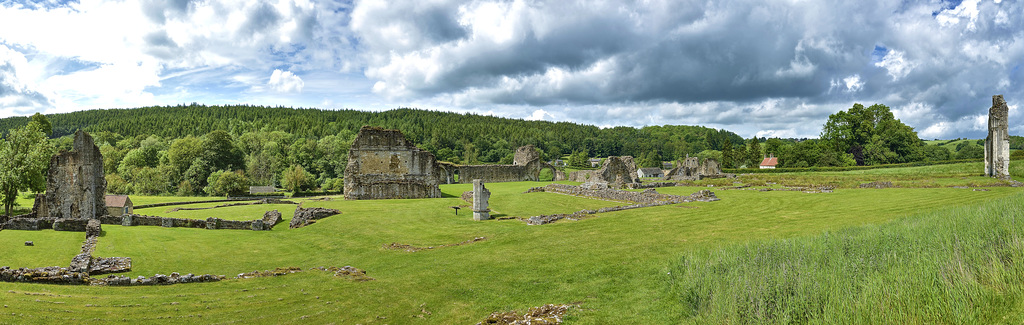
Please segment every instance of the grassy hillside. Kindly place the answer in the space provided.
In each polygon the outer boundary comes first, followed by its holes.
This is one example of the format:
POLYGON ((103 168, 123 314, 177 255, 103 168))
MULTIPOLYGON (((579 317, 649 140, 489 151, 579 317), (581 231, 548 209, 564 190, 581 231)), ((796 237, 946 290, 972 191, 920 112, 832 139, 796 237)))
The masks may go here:
MULTIPOLYGON (((740 245, 756 245, 893 222, 936 211, 940 217, 959 211, 997 211, 1021 201, 1020 188, 989 187, 987 191, 948 187, 883 189, 840 188, 831 193, 806 193, 798 191, 715 190, 721 201, 646 208, 599 214, 596 218, 531 227, 518 220, 473 221, 465 209, 456 216, 450 206, 467 204, 458 197, 470 184, 443 185, 444 199, 360 201, 307 201, 303 205, 335 208, 344 212, 301 229, 289 229, 283 224, 268 232, 141 227, 104 226, 96 256, 132 256, 135 266, 129 276, 177 273, 235 274, 278 267, 354 266, 365 270, 376 281, 354 282, 311 271, 278 277, 156 287, 101 287, 0 283, 1 323, 78 323, 103 320, 138 322, 207 323, 474 324, 495 311, 521 310, 550 303, 582 303, 566 317, 573 324, 667 324, 718 318, 691 318, 694 309, 685 304, 676 276, 680 257, 740 245), (415 252, 388 250, 381 246, 393 243, 428 246, 458 243, 477 237, 487 237, 483 242, 415 252)), ((66 265, 82 241, 82 233, 37 232, 0 230, 0 265, 25 266, 66 265), (22 247, 23 240, 36 240, 37 247, 22 247)), ((503 218, 567 212, 622 204, 547 193, 522 193, 542 182, 490 183, 492 214, 503 218)), ((974 164, 956 167, 940 166, 856 172, 795 175, 781 181, 786 185, 836 178, 850 184, 885 179, 935 177, 953 172, 946 185, 977 185, 974 164)), ((191 217, 261 215, 265 207, 247 207, 189 211, 191 217)), ((1017 307, 1011 304, 978 305, 964 312, 998 314, 1017 307)), ((714 183, 699 183, 703 186, 658 188, 659 193, 689 194, 714 183)), ((1011 290, 1001 293, 1009 303, 1019 294, 1011 290)), ((763 186, 762 180, 742 178, 738 181, 763 186)), ((1020 178, 1021 161, 1013 161, 1014 174, 1020 178)), ((733 286, 760 288, 736 282, 733 286)), ((725 322, 744 322, 731 317, 725 322)), ((878 307, 889 311, 897 306, 878 307)))

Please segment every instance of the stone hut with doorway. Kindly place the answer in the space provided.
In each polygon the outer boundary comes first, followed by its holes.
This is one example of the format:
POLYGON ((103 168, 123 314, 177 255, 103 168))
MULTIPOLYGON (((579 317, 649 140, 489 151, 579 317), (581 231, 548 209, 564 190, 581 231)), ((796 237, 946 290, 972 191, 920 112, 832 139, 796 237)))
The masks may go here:
POLYGON ((113 216, 117 216, 134 213, 133 204, 128 195, 105 195, 106 208, 107 214, 113 216))

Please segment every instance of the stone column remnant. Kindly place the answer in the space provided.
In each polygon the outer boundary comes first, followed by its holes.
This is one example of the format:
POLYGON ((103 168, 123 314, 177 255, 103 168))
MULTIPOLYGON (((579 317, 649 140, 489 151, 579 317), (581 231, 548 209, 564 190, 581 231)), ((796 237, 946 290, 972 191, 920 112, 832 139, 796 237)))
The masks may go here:
POLYGON ((985 144, 985 175, 1002 179, 1009 179, 1009 148, 1008 121, 1008 107, 1002 95, 995 95, 993 98, 993 104, 989 111, 989 120, 988 134, 985 144))
POLYGON ((473 219, 478 221, 490 219, 488 203, 490 192, 484 186, 483 182, 479 179, 473 179, 473 219))

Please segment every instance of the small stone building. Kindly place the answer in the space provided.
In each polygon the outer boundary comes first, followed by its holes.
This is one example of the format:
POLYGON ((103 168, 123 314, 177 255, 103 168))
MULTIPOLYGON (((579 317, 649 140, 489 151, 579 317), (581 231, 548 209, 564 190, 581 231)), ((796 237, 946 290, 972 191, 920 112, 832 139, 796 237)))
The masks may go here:
POLYGON ((659 168, 650 167, 646 168, 640 168, 637 172, 638 178, 651 178, 655 177, 659 178, 664 176, 663 171, 659 168))
POLYGON ((105 198, 107 214, 113 216, 119 216, 127 214, 134 214, 133 203, 127 195, 106 195, 105 198))
POLYGON ((249 193, 250 195, 254 194, 263 193, 274 193, 276 192, 276 188, 272 186, 250 186, 249 189, 249 193))
POLYGON ((769 157, 765 157, 762 161, 759 166, 760 169, 775 169, 778 163, 777 157, 771 156, 769 157))

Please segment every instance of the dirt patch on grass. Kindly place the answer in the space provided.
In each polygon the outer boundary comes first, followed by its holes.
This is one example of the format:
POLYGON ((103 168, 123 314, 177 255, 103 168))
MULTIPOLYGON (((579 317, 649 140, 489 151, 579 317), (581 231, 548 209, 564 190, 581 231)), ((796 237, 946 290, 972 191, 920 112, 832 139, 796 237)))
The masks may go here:
POLYGON ((525 313, 521 315, 517 311, 501 312, 495 312, 490 315, 483 321, 476 325, 493 324, 506 324, 510 325, 531 324, 561 324, 563 315, 571 308, 578 306, 578 302, 573 304, 549 304, 537 307, 532 307, 525 313))
POLYGON ((428 250, 440 248, 460 246, 470 244, 488 239, 485 237, 475 237, 475 238, 465 241, 459 243, 451 244, 445 244, 437 246, 430 246, 422 247, 405 244, 396 243, 386 244, 382 245, 384 249, 393 250, 402 250, 408 252, 415 252, 423 250, 428 250))

